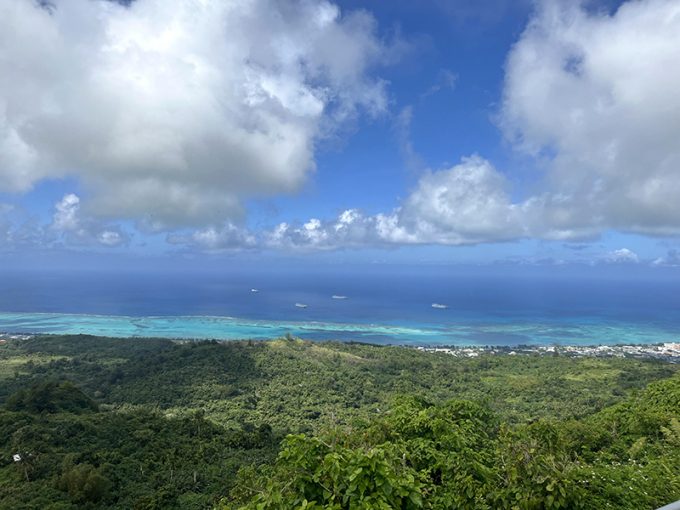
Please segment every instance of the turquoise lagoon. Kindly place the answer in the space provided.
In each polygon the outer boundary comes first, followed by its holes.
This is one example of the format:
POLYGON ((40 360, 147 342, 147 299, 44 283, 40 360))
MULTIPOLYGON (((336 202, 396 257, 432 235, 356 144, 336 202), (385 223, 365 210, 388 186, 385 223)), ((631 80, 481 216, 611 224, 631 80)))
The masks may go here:
POLYGON ((355 269, 340 268, 283 270, 279 268, 248 270, 239 267, 230 271, 182 272, 142 271, 0 272, 0 332, 104 335, 118 337, 153 337, 211 339, 265 339, 289 334, 309 339, 419 345, 561 345, 634 344, 680 341, 680 271, 648 269, 644 274, 632 275, 627 271, 596 267, 569 273, 564 269, 501 268, 498 273, 473 268, 453 270, 440 267, 413 267, 397 268, 379 266, 355 269), (433 303, 445 303, 446 309, 432 308, 433 303), (332 295, 347 295, 347 299, 332 299, 332 295), (305 303, 307 308, 296 307, 294 303, 305 303))
POLYGON ((0 313, 0 331, 12 333, 39 334, 85 334, 116 337, 235 340, 240 339, 263 339, 280 337, 289 334, 306 339, 356 341, 390 344, 423 345, 583 345, 647 344, 680 340, 680 332, 659 326, 627 323, 598 322, 591 319, 548 321, 537 323, 497 321, 491 322, 469 321, 455 325, 411 324, 355 324, 311 321, 280 321, 248 320, 229 317, 203 316, 153 316, 143 317, 85 314, 45 313, 0 313))

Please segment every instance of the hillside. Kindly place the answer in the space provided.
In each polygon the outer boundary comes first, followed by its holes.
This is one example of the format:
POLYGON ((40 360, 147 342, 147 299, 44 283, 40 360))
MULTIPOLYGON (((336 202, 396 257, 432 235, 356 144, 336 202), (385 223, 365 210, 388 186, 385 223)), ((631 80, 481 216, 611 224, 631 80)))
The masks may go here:
POLYGON ((468 359, 404 348, 340 343, 312 343, 294 339, 263 342, 178 342, 155 340, 47 336, 12 341, 0 346, 0 506, 18 508, 208 508, 217 505, 234 509, 258 497, 258 508, 311 508, 411 508, 446 508, 444 501, 458 501, 458 508, 579 508, 652 508, 680 498, 677 467, 679 451, 680 381, 676 365, 644 360, 493 355, 468 359), (358 468, 364 482, 346 485, 358 468), (376 469, 387 477, 378 487, 376 469), (304 472, 317 473, 308 479, 298 478, 304 472), (19 453, 23 460, 14 463, 12 455, 19 453), (623 480, 634 488, 624 491, 623 480))

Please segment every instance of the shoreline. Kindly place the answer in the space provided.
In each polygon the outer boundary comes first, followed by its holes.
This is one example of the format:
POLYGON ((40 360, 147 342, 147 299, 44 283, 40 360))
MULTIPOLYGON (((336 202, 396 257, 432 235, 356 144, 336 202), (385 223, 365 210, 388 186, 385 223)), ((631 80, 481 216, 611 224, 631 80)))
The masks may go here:
MULTIPOLYGON (((368 345, 378 347, 396 347, 416 350, 422 352, 468 358, 484 355, 505 355, 509 356, 524 355, 554 356, 606 358, 616 357, 623 358, 652 359, 674 363, 680 363, 680 342, 661 342, 653 344, 633 344, 627 343, 608 345, 568 345, 564 344, 546 345, 414 345, 402 344, 384 344, 355 340, 328 339, 322 340, 295 337, 294 339, 316 343, 331 342, 368 345)), ((213 341, 221 343, 240 342, 270 342, 281 338, 257 339, 244 338, 232 340, 196 338, 132 337, 107 337, 102 335, 49 333, 32 334, 0 332, 0 346, 16 340, 26 340, 37 337, 88 336, 98 338, 108 338, 118 340, 166 340, 179 343, 192 342, 208 342, 213 341)))

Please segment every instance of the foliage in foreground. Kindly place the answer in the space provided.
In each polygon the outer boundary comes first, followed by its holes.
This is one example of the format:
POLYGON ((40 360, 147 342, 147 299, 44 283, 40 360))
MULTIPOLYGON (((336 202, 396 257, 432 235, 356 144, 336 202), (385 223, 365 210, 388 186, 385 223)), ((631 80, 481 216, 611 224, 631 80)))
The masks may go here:
POLYGON ((541 420, 520 427, 508 427, 483 406, 467 401, 454 401, 441 405, 433 405, 421 399, 406 398, 385 415, 358 428, 328 433, 319 436, 291 435, 287 437, 274 468, 259 474, 252 470, 241 470, 240 481, 231 498, 222 501, 221 507, 260 510, 285 508, 341 510, 346 509, 600 509, 611 508, 635 510, 659 507, 680 498, 680 377, 654 384, 640 395, 582 421, 553 422, 541 420))

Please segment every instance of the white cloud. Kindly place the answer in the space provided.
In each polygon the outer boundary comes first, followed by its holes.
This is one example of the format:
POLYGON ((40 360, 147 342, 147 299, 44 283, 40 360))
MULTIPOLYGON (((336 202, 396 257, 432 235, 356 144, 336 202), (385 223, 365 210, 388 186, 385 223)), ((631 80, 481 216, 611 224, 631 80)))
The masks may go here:
POLYGON ((370 69, 386 56, 386 49, 376 37, 374 19, 364 11, 341 14, 336 5, 322 0, 298 2, 215 0, 137 0, 126 6, 103 0, 62 0, 49 10, 27 0, 0 0, 0 147, 0 187, 2 191, 25 191, 45 177, 77 176, 88 191, 87 211, 98 215, 139 220, 152 228, 203 225, 239 216, 242 198, 296 190, 314 168, 315 141, 332 133, 361 110, 377 115, 387 107, 383 81, 370 76, 370 69))
POLYGON ((58 230, 76 230, 79 225, 78 213, 80 206, 80 200, 78 196, 72 193, 65 195, 60 201, 55 204, 55 212, 53 216, 53 227, 58 230))
POLYGON ((125 238, 117 231, 108 230, 104 230, 97 235, 97 239, 100 244, 107 246, 117 246, 125 242, 125 238))
POLYGON ((619 264, 624 263, 639 263, 640 259, 636 253, 626 248, 622 248, 617 250, 614 250, 605 254, 601 259, 603 262, 619 264))
POLYGON ((54 204, 54 210, 50 223, 44 223, 24 209, 10 204, 0 204, 0 249, 12 251, 24 249, 38 249, 61 248, 66 246, 117 247, 129 243, 129 235, 116 225, 111 225, 83 215, 80 209, 80 198, 72 193, 64 195, 59 201, 54 204))
POLYGON ((173 237, 174 242, 184 242, 204 248, 235 248, 239 244, 233 241, 248 239, 247 246, 280 249, 325 249, 416 244, 464 245, 508 241, 526 237, 542 237, 552 239, 569 239, 586 237, 586 231, 563 229, 562 224, 568 215, 560 213, 559 197, 533 197, 523 202, 513 202, 507 189, 509 185, 504 176, 488 161, 476 155, 462 159, 460 163, 450 168, 427 172, 421 176, 415 187, 393 211, 368 216, 355 209, 347 209, 332 220, 311 219, 301 224, 282 223, 270 230, 254 233, 234 235, 235 227, 228 223, 223 231, 215 230, 205 241, 198 238, 199 232, 189 237, 173 237))
POLYGON ((234 236, 234 226, 229 224, 221 231, 216 231, 205 240, 198 239, 198 232, 189 238, 173 238, 177 241, 213 249, 217 247, 235 248, 234 239, 248 239, 250 247, 282 249, 330 249, 369 246, 384 246, 404 244, 439 244, 460 245, 513 239, 525 235, 523 223, 527 212, 524 204, 513 204, 506 191, 505 179, 489 162, 477 156, 471 156, 452 168, 424 174, 415 188, 401 204, 391 212, 368 216, 355 209, 345 210, 334 219, 325 221, 315 218, 301 224, 282 223, 258 234, 244 233, 234 236))
POLYGON ((477 156, 462 159, 461 163, 449 169, 425 174, 419 181, 416 187, 397 210, 390 215, 378 215, 381 236, 388 241, 400 243, 421 243, 466 244, 495 240, 514 239, 524 234, 518 216, 521 212, 518 206, 512 203, 506 190, 507 183, 502 175, 487 161, 477 156))
POLYGON ((83 217, 80 210, 81 199, 73 193, 65 194, 54 206, 55 211, 48 229, 43 229, 41 244, 46 245, 54 241, 52 234, 56 234, 62 240, 70 244, 97 244, 110 247, 120 246, 128 242, 128 235, 118 227, 104 224, 92 218, 83 217))
POLYGON ((212 227, 196 231, 190 234, 171 234, 167 236, 167 240, 170 244, 187 245, 203 251, 214 252, 229 250, 239 250, 253 248, 257 247, 257 241, 254 235, 246 230, 231 223, 228 223, 219 229, 212 227))
MULTIPOLYGON (((333 4, 316 0, 293 4, 254 0, 235 9, 233 2, 174 0, 136 0, 129 9, 101 0, 63 0, 53 15, 20 1, 0 0, 0 74, 11 79, 0 81, 0 178, 6 189, 26 189, 42 178, 76 173, 93 195, 88 212, 144 219, 149 227, 200 225, 194 233, 168 236, 168 241, 214 251, 249 248, 328 249, 373 245, 428 244, 459 245, 533 238, 556 240, 593 239, 607 228, 653 235, 680 235, 680 4, 675 0, 644 0, 624 3, 613 15, 586 10, 580 2, 550 0, 541 4, 508 57, 500 122, 505 134, 519 149, 534 156, 545 172, 525 195, 486 159, 472 155, 452 167, 424 173, 409 194, 393 210, 370 216, 350 208, 334 218, 282 223, 269 230, 252 232, 235 224, 243 197, 295 190, 314 167, 314 144, 363 109, 375 114, 385 109, 384 85, 369 72, 386 50, 376 38, 373 18, 362 12, 342 16, 333 4)), ((77 213, 81 204, 65 202, 55 212, 54 224, 71 225, 69 233, 84 227, 77 213)), ((407 106, 397 120, 406 159, 414 160, 415 152, 407 137, 413 110, 407 106)), ((624 248, 600 257, 605 262, 638 262, 637 254, 624 248)), ((114 241, 116 230, 88 225, 89 238, 114 241)))
POLYGON ((644 0, 624 3, 613 15, 589 12, 579 2, 551 1, 540 4, 539 11, 509 55, 501 122, 509 137, 522 149, 547 160, 549 170, 544 185, 546 194, 543 198, 546 213, 558 215, 551 221, 563 231, 599 231, 609 228, 655 235, 680 234, 680 93, 680 4, 675 0, 644 0))
POLYGON ((262 247, 277 249, 331 249, 357 247, 379 244, 383 242, 377 234, 375 217, 365 216, 359 211, 355 209, 348 209, 339 214, 337 218, 329 221, 322 221, 318 219, 312 219, 298 226, 282 223, 271 230, 263 233, 261 243, 262 247))
MULTIPOLYGON (((426 174, 394 213, 377 215, 378 238, 391 243, 433 243, 453 245, 511 240, 530 237, 553 240, 593 239, 607 228, 653 235, 676 235, 680 232, 680 89, 680 4, 674 0, 648 0, 626 3, 612 15, 590 12, 579 2, 552 0, 538 5, 538 11, 508 56, 500 121, 505 132, 518 148, 533 155, 548 172, 532 186, 522 186, 535 191, 522 197, 488 161, 476 156, 465 158, 455 167, 426 174)), ((609 259, 632 261, 634 254, 623 249, 609 254, 609 259)))

